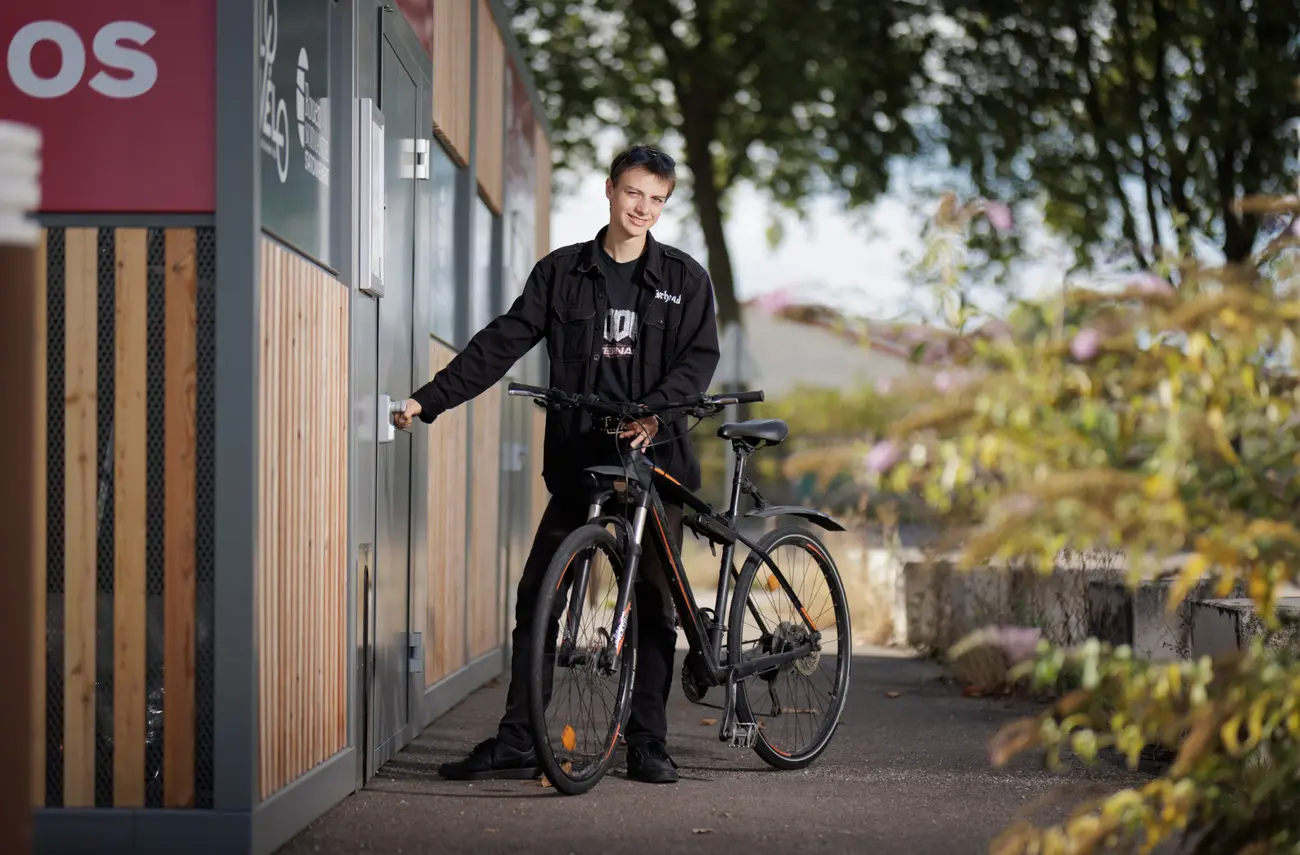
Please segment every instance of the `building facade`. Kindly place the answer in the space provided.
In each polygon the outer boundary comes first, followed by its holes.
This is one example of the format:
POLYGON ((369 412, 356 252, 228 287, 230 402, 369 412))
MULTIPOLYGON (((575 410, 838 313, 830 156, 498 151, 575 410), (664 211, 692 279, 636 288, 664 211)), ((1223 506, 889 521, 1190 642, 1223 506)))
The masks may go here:
POLYGON ((538 96, 498 0, 104 0, 49 8, 6 3, 0 21, 9 67, 0 80, 2 115, 43 132, 38 278, 39 385, 47 403, 38 432, 38 555, 36 561, 32 784, 36 852, 269 853, 364 782, 429 723, 506 667, 514 588, 546 493, 540 481, 541 411, 504 395, 505 383, 544 378, 543 353, 531 353, 495 388, 430 425, 395 432, 388 410, 445 365, 484 323, 514 300, 534 262, 549 250, 551 143, 538 96))

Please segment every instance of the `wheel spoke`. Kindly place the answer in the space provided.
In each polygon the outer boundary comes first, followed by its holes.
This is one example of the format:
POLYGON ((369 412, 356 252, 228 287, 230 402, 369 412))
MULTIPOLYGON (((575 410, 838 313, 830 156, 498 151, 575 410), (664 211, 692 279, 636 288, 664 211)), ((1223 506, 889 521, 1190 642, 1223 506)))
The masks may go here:
MULTIPOLYGON (((534 729, 534 740, 545 772, 555 786, 565 792, 581 792, 593 785, 606 772, 630 696, 634 669, 635 605, 630 616, 623 649, 611 669, 604 667, 613 630, 620 561, 612 536, 604 529, 595 525, 585 527, 570 535, 551 564, 537 608, 535 621, 558 608, 557 636, 570 621, 572 584, 584 557, 587 561, 587 584, 568 657, 548 663, 535 651, 533 661, 539 673, 531 676, 530 693, 540 693, 548 676, 551 684, 550 699, 534 729)), ((534 626, 534 645, 544 640, 545 629, 534 626)), ((542 699, 535 696, 529 699, 535 709, 542 699)))
POLYGON ((810 762, 822 749, 844 703, 838 687, 846 680, 852 645, 841 633, 847 628, 847 610, 836 572, 825 556, 825 548, 800 531, 788 529, 768 535, 769 555, 803 608, 802 612, 765 562, 742 572, 742 584, 735 593, 738 598, 748 597, 768 628, 764 634, 740 603, 732 613, 732 619, 745 625, 733 628, 732 642, 746 660, 795 649, 809 641, 804 613, 820 633, 820 642, 812 654, 742 680, 738 688, 740 704, 760 726, 761 755, 765 748, 781 766, 810 762))

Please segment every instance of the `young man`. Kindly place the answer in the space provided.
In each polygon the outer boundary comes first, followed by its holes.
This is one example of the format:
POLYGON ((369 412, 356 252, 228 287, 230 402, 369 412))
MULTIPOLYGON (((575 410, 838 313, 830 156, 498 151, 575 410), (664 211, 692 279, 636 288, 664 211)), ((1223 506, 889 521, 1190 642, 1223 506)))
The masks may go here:
MULTIPOLYGON (((719 358, 713 289, 707 271, 686 253, 656 241, 650 234, 676 184, 673 159, 652 148, 637 145, 614 158, 606 184, 610 221, 591 241, 557 249, 538 262, 511 308, 479 331, 449 365, 413 394, 393 421, 404 428, 417 416, 426 423, 488 389, 537 343, 545 339, 550 363, 550 385, 570 393, 594 393, 609 399, 655 405, 684 399, 707 391, 719 358)), ((563 539, 587 520, 584 467, 617 461, 613 438, 584 411, 547 412, 542 474, 552 497, 542 517, 518 587, 511 675, 505 710, 496 735, 479 744, 466 759, 440 766, 440 775, 456 780, 540 777, 528 722, 527 695, 530 634, 536 596, 549 563, 563 539)), ((670 784, 679 778, 666 749, 666 702, 674 677, 675 615, 665 572, 655 548, 644 551, 636 594, 638 605, 638 664, 626 737, 628 774, 635 780, 670 784)), ((700 469, 680 418, 669 422, 653 451, 654 463, 691 489, 699 489, 700 469)), ((619 435, 638 448, 655 439, 659 423, 652 416, 624 429, 619 435)), ((665 506, 673 536, 681 543, 683 508, 665 506)))

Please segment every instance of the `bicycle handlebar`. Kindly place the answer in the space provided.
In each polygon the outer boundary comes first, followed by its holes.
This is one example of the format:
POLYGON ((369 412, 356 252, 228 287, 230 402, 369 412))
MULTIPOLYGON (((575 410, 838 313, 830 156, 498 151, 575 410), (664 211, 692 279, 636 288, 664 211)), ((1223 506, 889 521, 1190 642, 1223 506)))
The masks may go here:
POLYGON ((760 403, 765 399, 762 390, 721 395, 702 394, 688 401, 672 402, 653 407, 634 402, 613 402, 591 394, 583 395, 568 393, 556 389, 511 382, 507 388, 507 394, 514 396, 527 396, 543 401, 547 406, 581 408, 626 418, 634 419, 650 415, 661 415, 671 412, 681 412, 703 418, 720 413, 725 406, 736 404, 760 403))

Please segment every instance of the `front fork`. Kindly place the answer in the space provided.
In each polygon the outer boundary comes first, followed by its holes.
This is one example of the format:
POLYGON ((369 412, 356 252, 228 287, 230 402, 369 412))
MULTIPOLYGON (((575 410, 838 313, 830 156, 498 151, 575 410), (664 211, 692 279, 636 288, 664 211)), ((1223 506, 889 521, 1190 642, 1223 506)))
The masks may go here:
MULTIPOLYGON (((614 613, 615 617, 613 629, 598 657, 598 665, 601 673, 608 676, 615 672, 625 638, 631 610, 631 594, 642 552, 641 541, 648 512, 649 492, 642 492, 633 514, 632 537, 628 546, 626 567, 620 576, 614 613)), ((566 667, 572 660, 579 626, 586 603, 590 578, 590 557, 584 554, 580 559, 569 597, 568 617, 565 623, 564 632, 557 656, 559 664, 566 667)), ((588 508, 588 523, 601 516, 604 502, 596 501, 588 508)))

